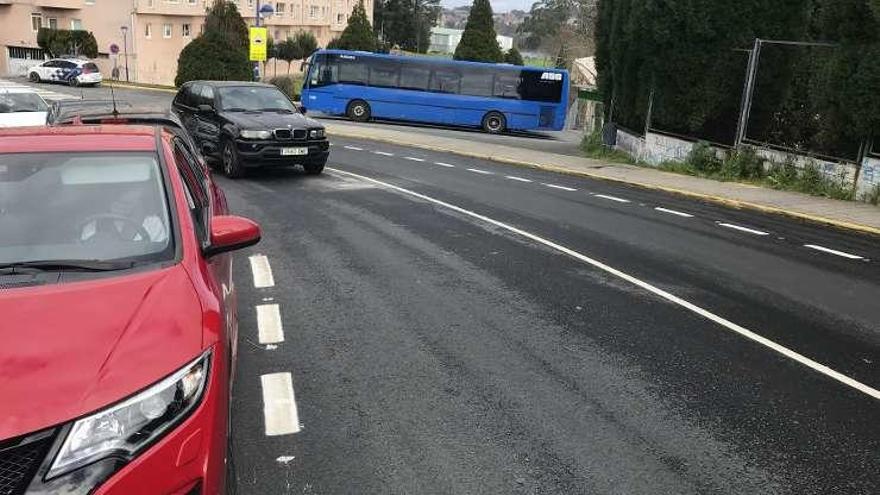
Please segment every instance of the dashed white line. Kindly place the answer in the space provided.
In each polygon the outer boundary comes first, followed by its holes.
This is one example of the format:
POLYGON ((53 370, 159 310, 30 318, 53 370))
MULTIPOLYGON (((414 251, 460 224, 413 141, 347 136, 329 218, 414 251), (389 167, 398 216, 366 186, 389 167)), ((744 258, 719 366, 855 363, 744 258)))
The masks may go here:
POLYGON ((494 173, 489 171, 479 169, 471 168, 466 169, 471 172, 472 172, 485 175, 494 175, 494 173))
POLYGON ((844 252, 828 248, 819 245, 809 244, 805 244, 804 247, 846 258, 851 259, 858 260, 865 259, 861 256, 844 252))
POLYGON ((577 191, 577 189, 553 184, 545 183, 541 183, 545 186, 551 188, 573 192, 577 191))
POLYGON ((274 286, 274 279, 268 259, 265 255, 257 254, 249 257, 253 278, 255 288, 266 288, 274 286))
POLYGON ((265 432, 266 436, 275 436, 298 433, 301 429, 295 400, 291 373, 287 372, 265 374, 261 376, 262 391, 264 406, 265 432))
POLYGON ((674 215, 686 218, 693 218, 694 215, 687 213, 661 207, 655 207, 654 209, 657 211, 674 215))
POLYGON ((362 150, 364 149, 359 147, 346 145, 347 146, 344 146, 345 149, 357 151, 364 151, 362 150))
POLYGON ((394 154, 389 152, 379 151, 373 151, 373 153, 378 155, 392 157, 390 156, 394 156, 394 154))
POLYGON ((574 250, 534 234, 483 215, 423 194, 372 178, 350 172, 333 169, 335 171, 362 180, 373 183, 409 196, 438 205, 488 224, 495 226, 567 255, 637 286, 721 326, 741 336, 805 366, 838 382, 876 399, 880 399, 880 391, 845 375, 831 368, 777 343, 729 320, 681 298, 669 292, 574 250))
POLYGON ((456 167, 455 165, 443 162, 434 162, 435 165, 438 165, 444 167, 450 168, 454 168, 456 167))
POLYGON ((403 158, 406 160, 418 162, 424 162, 425 160, 426 159, 415 157, 410 157, 408 156, 403 158))
POLYGON ((766 236, 770 233, 746 227, 734 224, 726 223, 718 223, 719 226, 732 229, 743 232, 749 233, 755 235, 766 236))
POLYGON ((264 304, 256 306, 257 316, 258 338, 260 344, 276 344, 284 341, 284 335, 282 321, 278 304, 264 304))
POLYGON ((626 199, 608 195, 600 194, 596 194, 595 197, 598 197, 604 199, 622 203, 630 203, 631 201, 626 199))
POLYGON ((520 177, 507 175, 509 176, 504 176, 508 179, 512 180, 526 183, 530 183, 533 182, 532 180, 520 177))

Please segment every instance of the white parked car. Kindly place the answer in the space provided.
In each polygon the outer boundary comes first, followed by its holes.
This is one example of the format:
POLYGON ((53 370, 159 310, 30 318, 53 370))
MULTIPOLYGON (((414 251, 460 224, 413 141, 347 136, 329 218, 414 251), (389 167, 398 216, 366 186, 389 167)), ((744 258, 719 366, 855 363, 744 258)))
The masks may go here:
POLYGON ((43 98, 30 88, 9 88, 0 90, 0 127, 42 126, 46 124, 48 105, 43 98))
POLYGON ((103 79, 100 71, 97 65, 87 60, 70 58, 72 59, 53 59, 32 67, 28 71, 28 77, 31 82, 41 82, 45 81, 66 83, 72 86, 87 85, 96 85, 101 83, 103 79))

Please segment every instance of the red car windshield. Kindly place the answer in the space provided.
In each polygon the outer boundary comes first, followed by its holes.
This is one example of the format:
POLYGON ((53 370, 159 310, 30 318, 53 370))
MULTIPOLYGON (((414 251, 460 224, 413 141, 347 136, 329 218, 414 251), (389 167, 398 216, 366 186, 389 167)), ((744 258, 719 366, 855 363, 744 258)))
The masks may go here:
POLYGON ((172 234, 162 174, 155 154, 139 152, 87 153, 32 153, 0 154, 0 265, 69 260, 84 260, 96 262, 139 261, 160 261, 173 258, 172 234))

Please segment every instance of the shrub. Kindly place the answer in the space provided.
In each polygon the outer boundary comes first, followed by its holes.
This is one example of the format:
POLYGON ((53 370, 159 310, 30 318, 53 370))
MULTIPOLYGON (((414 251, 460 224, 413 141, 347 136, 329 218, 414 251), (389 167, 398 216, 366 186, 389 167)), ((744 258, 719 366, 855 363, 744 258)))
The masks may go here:
POLYGON ((757 155, 753 149, 749 148, 745 148, 733 152, 723 163, 720 172, 722 177, 728 179, 759 179, 765 176, 762 160, 757 155))
POLYGON ((518 50, 513 46, 504 56, 504 62, 510 64, 520 66, 524 65, 523 57, 518 50))
POLYGON ((872 203, 870 204, 876 205, 880 204, 880 184, 874 186, 872 190, 867 193, 865 193, 862 199, 867 202, 872 203))
POLYGON ((220 35, 206 33, 192 41, 182 50, 178 60, 178 70, 175 80, 175 85, 180 86, 186 82, 194 80, 251 80, 253 76, 251 64, 248 60, 247 50, 233 43, 228 39, 220 35))
POLYGON ((41 48, 51 57, 55 58, 67 55, 82 56, 90 58, 94 58, 98 56, 97 42, 93 33, 81 30, 65 30, 45 28, 40 28, 37 35, 37 44, 41 48))
POLYGON ((293 76, 279 76, 270 79, 269 83, 277 87, 294 100, 298 101, 300 98, 303 81, 301 77, 293 76))
POLYGON ((693 169, 699 173, 710 175, 717 173, 722 169, 722 161, 718 158, 714 149, 707 142, 698 142, 692 149, 688 155, 686 161, 693 169))

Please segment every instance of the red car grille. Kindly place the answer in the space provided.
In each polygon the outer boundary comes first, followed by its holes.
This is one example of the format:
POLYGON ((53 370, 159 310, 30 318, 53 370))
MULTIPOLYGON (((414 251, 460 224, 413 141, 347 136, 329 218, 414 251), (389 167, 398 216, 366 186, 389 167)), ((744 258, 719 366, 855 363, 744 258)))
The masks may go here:
POLYGON ((24 493, 27 487, 43 460, 53 437, 45 437, 38 440, 23 444, 19 442, 0 443, 0 495, 19 495, 24 493))

